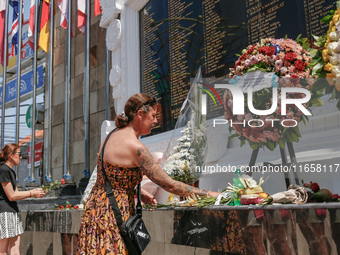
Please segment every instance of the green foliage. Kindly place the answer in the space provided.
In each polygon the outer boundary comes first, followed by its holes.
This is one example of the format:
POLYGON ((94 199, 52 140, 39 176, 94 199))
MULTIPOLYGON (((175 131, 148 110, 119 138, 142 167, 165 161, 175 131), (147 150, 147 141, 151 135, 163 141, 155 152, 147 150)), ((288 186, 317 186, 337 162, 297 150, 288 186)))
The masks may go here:
POLYGON ((56 180, 52 181, 49 185, 42 185, 42 189, 43 189, 45 193, 58 188, 62 185, 61 182, 62 181, 56 180))

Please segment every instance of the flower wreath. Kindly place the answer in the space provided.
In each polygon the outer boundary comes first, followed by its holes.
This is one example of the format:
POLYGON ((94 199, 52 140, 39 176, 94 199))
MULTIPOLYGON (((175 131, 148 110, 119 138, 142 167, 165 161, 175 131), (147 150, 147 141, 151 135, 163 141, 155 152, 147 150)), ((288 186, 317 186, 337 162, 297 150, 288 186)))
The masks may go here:
MULTIPOLYGON (((315 84, 313 90, 325 90, 325 94, 331 94, 333 99, 340 99, 340 7, 336 10, 332 10, 329 15, 325 16, 321 21, 329 24, 329 28, 327 34, 319 37, 314 35, 315 42, 315 46, 319 48, 311 51, 311 56, 313 57, 313 61, 310 63, 315 66, 313 68, 313 73, 319 78, 327 78, 325 79, 319 79, 315 84)), ((340 111, 340 100, 337 105, 337 106, 340 111)))
MULTIPOLYGON (((234 68, 230 69, 229 77, 232 78, 230 84, 246 73, 252 72, 257 70, 274 73, 273 80, 278 78, 278 82, 273 82, 272 87, 278 87, 278 97, 281 97, 280 89, 283 87, 295 87, 304 88, 310 90, 314 82, 311 73, 311 69, 309 63, 312 59, 308 51, 309 45, 307 39, 302 39, 298 38, 299 43, 291 39, 281 39, 267 38, 256 44, 248 46, 236 62, 234 68)), ((224 99, 225 116, 227 120, 232 120, 239 123, 245 120, 247 122, 254 119, 261 119, 264 125, 260 127, 247 126, 241 125, 231 125, 230 130, 235 129, 236 133, 230 137, 238 137, 241 141, 241 147, 247 139, 253 150, 265 146, 273 151, 278 144, 284 149, 285 142, 298 142, 301 136, 298 127, 284 127, 280 124, 282 120, 285 120, 286 126, 294 126, 293 123, 304 122, 307 117, 294 105, 287 105, 287 115, 281 115, 281 100, 278 100, 278 106, 274 112, 268 116, 258 116, 246 111, 244 115, 232 115, 233 98, 229 90, 225 92, 224 99), (277 122, 267 121, 269 119, 280 119, 277 122)), ((272 96, 272 91, 266 88, 253 93, 253 105, 255 109, 264 110, 271 108, 272 96)), ((318 105, 320 94, 311 92, 312 98, 304 107, 318 105)), ((287 98, 302 98, 305 96, 300 93, 287 93, 287 98)), ((245 99, 245 109, 247 109, 247 103, 245 99)))

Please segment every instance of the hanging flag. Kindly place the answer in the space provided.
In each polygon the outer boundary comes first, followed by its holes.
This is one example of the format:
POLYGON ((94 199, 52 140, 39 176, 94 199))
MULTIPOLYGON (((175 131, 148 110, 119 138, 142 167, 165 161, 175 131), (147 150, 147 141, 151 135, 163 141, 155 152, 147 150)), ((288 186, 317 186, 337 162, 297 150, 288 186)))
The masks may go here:
POLYGON ((100 4, 100 0, 95 0, 95 2, 94 15, 96 16, 102 13, 101 7, 100 4))
POLYGON ((41 15, 40 30, 39 46, 46 52, 48 52, 49 44, 49 19, 50 15, 49 4, 49 0, 43 0, 42 7, 41 15))
POLYGON ((11 56, 17 55, 18 36, 18 20, 19 4, 18 0, 10 0, 9 3, 12 6, 13 10, 13 14, 12 31, 11 30, 12 37, 12 51, 11 56))
POLYGON ((86 3, 85 5, 85 0, 79 0, 77 1, 78 5, 78 26, 79 30, 83 33, 85 33, 86 16, 85 11, 86 3))
POLYGON ((60 24, 63 28, 67 29, 68 10, 68 0, 58 0, 58 6, 61 12, 60 24))
POLYGON ((6 9, 5 11, 6 5, 6 0, 0 0, 0 62, 3 67, 4 53, 4 47, 5 29, 5 21, 6 9))
POLYGON ((30 7, 29 25, 28 30, 28 42, 31 48, 34 50, 34 32, 35 14, 35 0, 31 0, 30 7))

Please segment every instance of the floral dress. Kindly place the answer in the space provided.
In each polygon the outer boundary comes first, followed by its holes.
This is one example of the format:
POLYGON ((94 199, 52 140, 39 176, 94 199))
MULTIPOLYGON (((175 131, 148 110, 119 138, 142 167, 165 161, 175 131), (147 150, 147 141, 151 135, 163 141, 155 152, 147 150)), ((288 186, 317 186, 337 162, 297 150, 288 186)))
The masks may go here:
MULTIPOLYGON (((108 199, 105 187, 105 181, 102 173, 100 157, 98 154, 97 167, 98 171, 96 184, 94 186, 85 205, 79 232, 77 254, 129 254, 119 233, 119 230, 114 217, 114 213, 108 199)), ((104 160, 103 164, 108 178, 111 184, 117 203, 122 215, 123 221, 127 220, 131 214, 135 213, 134 197, 136 193, 135 188, 142 179, 142 172, 139 167, 133 168, 121 167, 110 163, 104 160)))

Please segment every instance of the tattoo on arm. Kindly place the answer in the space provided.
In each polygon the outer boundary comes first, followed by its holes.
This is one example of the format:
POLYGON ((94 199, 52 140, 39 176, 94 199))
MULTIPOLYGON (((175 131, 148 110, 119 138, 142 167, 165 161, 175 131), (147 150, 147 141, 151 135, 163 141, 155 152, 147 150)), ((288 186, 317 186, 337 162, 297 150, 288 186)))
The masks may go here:
POLYGON ((197 188, 191 186, 178 181, 173 180, 172 178, 167 175, 155 161, 152 156, 149 150, 145 147, 137 148, 137 161, 139 165, 142 169, 145 174, 154 182, 169 192, 183 196, 187 196, 191 194, 195 194, 201 196, 207 196, 208 192, 205 190, 197 188))

